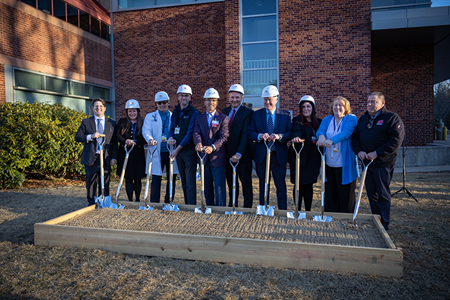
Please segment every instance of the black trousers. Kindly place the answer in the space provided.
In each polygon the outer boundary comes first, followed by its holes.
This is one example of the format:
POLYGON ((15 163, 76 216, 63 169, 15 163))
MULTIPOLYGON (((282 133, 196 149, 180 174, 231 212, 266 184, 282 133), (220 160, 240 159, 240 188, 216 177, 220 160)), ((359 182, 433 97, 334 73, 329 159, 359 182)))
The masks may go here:
MULTIPOLYGON (((88 205, 94 205, 95 203, 94 198, 101 195, 101 184, 100 163, 100 156, 97 154, 94 162, 92 166, 85 166, 87 195, 88 205)), ((110 179, 111 167, 104 162, 104 195, 109 197, 110 193, 109 185, 110 187, 110 179)))
MULTIPOLYGON (((253 198, 252 175, 252 161, 248 162, 240 162, 236 168, 236 187, 235 204, 238 208, 239 186, 239 180, 241 181, 242 185, 244 201, 244 208, 251 208, 253 203, 253 198)), ((226 169, 226 178, 228 187, 229 195, 229 207, 233 206, 232 200, 233 198, 233 170, 230 164, 227 164, 226 169)))
POLYGON ((197 156, 196 152, 192 149, 182 150, 181 149, 176 158, 177 165, 182 185, 184 195, 185 203, 186 204, 196 205, 196 180, 197 160, 197 156))
MULTIPOLYGON (((153 202, 160 203, 161 185, 162 176, 152 175, 150 201, 153 202)), ((163 170, 165 166, 166 168, 167 180, 169 177, 169 166, 170 162, 169 157, 169 152, 161 152, 160 155, 161 169, 163 170)), ((165 199, 164 203, 170 203, 170 186, 168 180, 167 181, 166 190, 164 199, 165 199)), ((176 178, 176 174, 173 174, 172 181, 172 202, 175 196, 176 178)))
POLYGON ((132 201, 133 195, 133 191, 135 194, 136 202, 140 202, 140 194, 142 186, 142 184, 141 179, 125 179, 126 181, 126 190, 127 196, 129 201, 132 201))
MULTIPOLYGON (((313 198, 313 183, 305 185, 299 185, 299 196, 298 209, 301 210, 302 205, 302 201, 304 201, 305 205, 305 211, 311 211, 312 202, 313 198)), ((295 188, 295 184, 293 190, 293 194, 294 208, 295 206, 295 195, 296 191, 295 188)))
POLYGON ((324 209, 328 212, 332 212, 353 213, 355 208, 356 200, 355 192, 356 184, 356 180, 349 184, 343 185, 342 182, 342 167, 336 168, 326 165, 326 173, 325 194, 324 209))

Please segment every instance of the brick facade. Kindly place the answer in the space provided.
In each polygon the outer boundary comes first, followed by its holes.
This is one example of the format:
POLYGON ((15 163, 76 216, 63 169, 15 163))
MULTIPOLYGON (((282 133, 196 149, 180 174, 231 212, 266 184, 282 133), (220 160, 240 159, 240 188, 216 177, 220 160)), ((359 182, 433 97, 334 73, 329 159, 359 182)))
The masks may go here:
POLYGON ((373 49, 372 53, 372 90, 384 93, 386 98, 386 107, 390 110, 400 115, 404 122, 406 129, 405 128, 407 146, 418 145, 424 145, 434 140, 434 97, 433 93, 434 73, 434 50, 433 46, 425 46, 419 47, 414 47, 373 49))
POLYGON ((0 36, 2 44, 0 48, 0 62, 18 67, 31 66, 30 70, 61 76, 65 76, 93 83, 112 82, 111 53, 111 47, 109 42, 80 29, 55 17, 46 14, 26 4, 13 0, 0 0, 0 36))
POLYGON ((345 96, 350 102, 354 113, 359 114, 364 111, 365 98, 370 88, 371 35, 370 0, 332 1, 299 1, 279 0, 279 50, 280 106, 285 109, 293 110, 294 116, 299 114, 298 101, 302 95, 309 94, 315 97, 317 114, 322 118, 329 114, 329 104, 335 96, 345 96))
POLYGON ((1 104, 6 102, 5 85, 5 80, 4 65, 2 64, 0 64, 0 104, 1 104))
MULTIPOLYGON (((193 90, 193 105, 204 113, 203 93, 209 88, 214 86, 219 92, 221 99, 225 99, 227 89, 226 84, 225 25, 225 2, 201 4, 113 13, 114 42, 116 105, 116 120, 125 116, 125 102, 132 97, 140 102, 142 117, 156 109, 154 102, 154 96, 157 92, 162 90, 167 92, 171 100, 171 110, 177 103, 176 92, 179 85, 184 84, 190 85, 193 90)), ((222 101, 218 104, 220 109, 226 106, 226 102, 222 101)))

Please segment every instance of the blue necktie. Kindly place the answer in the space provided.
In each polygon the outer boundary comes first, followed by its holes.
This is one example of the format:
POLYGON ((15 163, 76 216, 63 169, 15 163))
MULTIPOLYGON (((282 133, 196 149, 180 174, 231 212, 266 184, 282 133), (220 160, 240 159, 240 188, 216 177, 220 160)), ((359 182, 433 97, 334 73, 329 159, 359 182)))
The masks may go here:
MULTIPOLYGON (((97 132, 99 132, 101 134, 105 133, 104 132, 103 125, 100 118, 98 118, 97 121, 97 132)), ((97 141, 97 151, 100 151, 100 146, 98 145, 101 145, 103 141, 103 138, 98 138, 97 141)))
MULTIPOLYGON (((270 135, 274 133, 274 128, 272 115, 270 112, 269 115, 267 129, 268 134, 270 135)), ((273 144, 272 140, 271 142, 270 140, 267 144, 270 150, 272 148, 273 144)))

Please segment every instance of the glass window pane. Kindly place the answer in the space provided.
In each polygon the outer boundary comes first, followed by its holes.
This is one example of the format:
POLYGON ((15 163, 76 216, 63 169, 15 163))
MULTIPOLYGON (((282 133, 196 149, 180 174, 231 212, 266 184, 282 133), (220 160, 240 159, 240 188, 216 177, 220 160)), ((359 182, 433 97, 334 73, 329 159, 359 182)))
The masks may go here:
POLYGON ((25 3, 31 6, 36 8, 36 0, 22 0, 21 2, 25 3))
POLYGON ((100 21, 92 17, 91 18, 91 33, 97 36, 100 36, 100 21))
POLYGON ((44 90, 44 76, 38 74, 16 70, 15 71, 15 86, 18 87, 23 87, 27 88, 40 90, 44 90))
POLYGON ((91 95, 90 90, 91 88, 92 87, 83 83, 76 82, 72 82, 73 92, 74 95, 84 96, 86 97, 90 97, 91 95))
POLYGON ((53 0, 53 12, 54 16, 64 21, 66 21, 65 12, 65 3, 60 0, 53 0))
POLYGON ((52 0, 38 0, 38 9, 46 13, 51 15, 52 14, 51 1, 52 0))
POLYGON ((84 12, 83 13, 80 9, 80 28, 86 31, 90 32, 89 21, 89 15, 84 12))
POLYGON ((52 77, 46 77, 46 90, 64 94, 68 94, 68 83, 70 83, 66 80, 61 79, 52 77))
POLYGON ((276 4, 277 6, 276 0, 242 0, 242 13, 244 16, 249 15, 263 14, 272 13, 276 13, 276 4))
POLYGON ((74 8, 74 7, 67 4, 67 22, 72 24, 78 27, 78 9, 74 8))
POLYGON ((102 22, 101 23, 101 36, 102 38, 108 40, 109 42, 109 26, 102 22))
POLYGON ((251 42, 262 41, 275 40, 277 39, 276 28, 276 16, 267 16, 269 17, 264 17, 248 18, 242 19, 243 23, 243 42, 251 42))
POLYGON ((255 44, 243 45, 243 69, 266 68, 277 68, 277 43, 264 43, 262 44, 255 44))
POLYGON ((244 88, 246 95, 261 95, 261 92, 264 87, 270 84, 277 86, 277 70, 257 70, 253 71, 243 71, 243 80, 244 88))
POLYGON ((100 98, 104 100, 110 100, 110 89, 93 86, 93 98, 100 98))

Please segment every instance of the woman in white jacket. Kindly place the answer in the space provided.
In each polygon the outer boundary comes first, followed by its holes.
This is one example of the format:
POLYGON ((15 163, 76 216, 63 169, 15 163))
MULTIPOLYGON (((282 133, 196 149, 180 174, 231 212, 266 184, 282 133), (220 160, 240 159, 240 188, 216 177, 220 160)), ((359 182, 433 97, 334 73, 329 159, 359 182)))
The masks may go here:
MULTIPOLYGON (((169 110, 169 98, 167 93, 163 92, 158 92, 155 96, 155 102, 157 106, 157 110, 146 115, 142 131, 144 137, 147 142, 149 147, 158 147, 153 156, 151 172, 152 176, 150 199, 151 202, 160 202, 161 180, 164 167, 166 168, 167 179, 169 177, 169 152, 167 148, 167 137, 170 127, 171 117, 171 113, 169 110)), ((172 201, 174 198, 175 192, 176 174, 178 174, 177 164, 175 159, 173 166, 173 190, 172 201)), ((167 183, 165 198, 165 203, 170 203, 169 192, 169 186, 167 183)), ((147 157, 147 167, 149 158, 147 157)))

